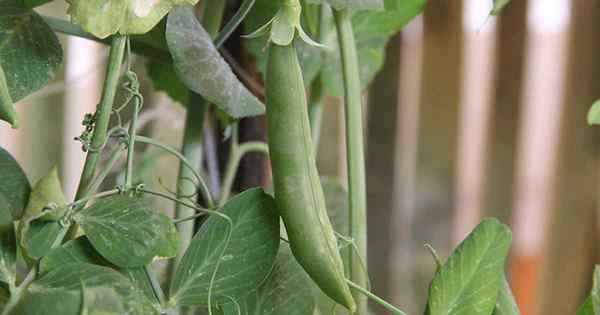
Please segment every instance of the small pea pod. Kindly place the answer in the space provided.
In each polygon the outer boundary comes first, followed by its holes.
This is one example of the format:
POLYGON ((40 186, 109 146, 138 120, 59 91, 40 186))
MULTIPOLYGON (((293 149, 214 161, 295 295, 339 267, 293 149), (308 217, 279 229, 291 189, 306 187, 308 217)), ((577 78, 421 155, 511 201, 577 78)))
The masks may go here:
POLYGON ((333 229, 327 214, 326 205, 315 162, 311 138, 304 85, 296 51, 293 44, 282 46, 272 43, 269 45, 266 84, 268 138, 274 183, 275 199, 279 210, 285 224, 292 252, 297 260, 324 293, 354 313, 356 306, 344 276, 344 268, 333 229))
POLYGON ((5 74, 3 69, 0 64, 0 119, 4 120, 10 123, 13 128, 18 128, 18 123, 17 116, 12 99, 9 93, 8 87, 5 74))

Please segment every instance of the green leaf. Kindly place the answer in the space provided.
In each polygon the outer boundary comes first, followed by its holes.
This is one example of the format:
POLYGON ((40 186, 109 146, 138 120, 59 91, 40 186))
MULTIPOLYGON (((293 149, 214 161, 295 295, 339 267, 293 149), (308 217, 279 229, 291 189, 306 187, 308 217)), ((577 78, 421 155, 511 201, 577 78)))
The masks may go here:
POLYGON ((58 39, 54 33, 39 15, 32 10, 25 7, 21 0, 2 0, 0 4, 0 65, 3 69, 12 101, 17 102, 47 84, 54 76, 62 61, 62 50, 58 39))
POLYGON ((83 298, 82 303, 81 315, 118 315, 125 314, 126 312, 120 297, 116 290, 110 287, 97 287, 87 288, 83 282, 80 291, 83 298))
POLYGON ((23 0, 24 5, 29 8, 34 8, 50 2, 53 0, 23 0))
MULTIPOLYGON (((17 250, 16 243, 15 228, 10 211, 6 208, 0 208, 0 282, 6 284, 9 288, 13 288, 15 284, 16 272, 16 254, 17 250)), ((0 193, 0 204, 4 204, 2 195, 0 193)))
POLYGON ((38 181, 32 191, 22 219, 19 224, 18 235, 20 235, 20 245, 23 250, 23 255, 28 259, 36 260, 44 256, 51 248, 57 238, 66 228, 60 224, 59 220, 65 210, 65 207, 68 203, 62 191, 57 169, 53 168, 49 173, 38 181))
POLYGON ((173 57, 176 72, 183 83, 191 90, 201 95, 208 101, 215 104, 222 110, 234 118, 239 118, 263 114, 265 109, 263 104, 249 91, 245 88, 232 71, 230 67, 221 56, 213 44, 211 38, 196 18, 192 7, 184 6, 175 9, 168 15, 166 34, 169 49, 173 57))
POLYGON ((29 182, 24 172, 16 160, 7 151, 0 147, 0 174, 2 174, 2 180, 0 183, 0 209, 11 211, 10 212, 14 220, 19 220, 22 216, 23 211, 27 204, 31 190, 29 182))
POLYGON ((5 121, 11 124, 14 129, 18 128, 18 120, 16 110, 11 97, 6 80, 5 74, 1 64, 0 65, 0 119, 5 121))
POLYGON ((165 15, 175 6, 189 4, 196 4, 198 0, 154 0, 150 1, 132 0, 66 0, 70 5, 68 11, 73 22, 82 26, 83 29, 99 38, 105 38, 113 34, 119 33, 124 35, 135 34, 143 34, 149 31, 156 26, 165 15))
POLYGON ((600 124, 600 100, 597 100, 592 106, 589 111, 588 113, 587 120, 589 125, 596 125, 600 124))
POLYGON ((73 219, 81 225, 89 240, 100 254, 115 265, 122 267, 138 267, 147 265, 156 258, 170 258, 176 255, 179 242, 179 235, 171 219, 162 213, 158 213, 151 209, 148 200, 141 198, 118 195, 99 200, 91 206, 75 214, 73 219))
POLYGON ((505 276, 503 275, 502 286, 498 295, 497 302, 492 315, 520 315, 520 312, 505 276))
POLYGON ((600 315, 600 266, 596 264, 593 277, 593 284, 592 289, 590 294, 578 311, 576 315, 600 315))
POLYGON ((315 308, 315 299, 312 292, 307 288, 316 287, 310 278, 294 258, 288 245, 281 244, 273 269, 265 282, 258 290, 244 298, 240 301, 236 301, 240 306, 241 313, 238 313, 238 307, 233 303, 227 304, 224 308, 224 315, 235 315, 239 314, 243 315, 266 314, 295 315, 299 315, 312 314, 315 308))
MULTIPOLYGON (((338 10, 344 9, 363 10, 378 10, 383 9, 383 0, 308 0, 309 3, 324 3, 328 4, 334 8, 338 10)), ((406 1, 404 0, 398 1, 399 2, 406 1)))
POLYGON ((23 296, 10 314, 13 315, 45 315, 50 314, 73 315, 81 315, 82 299, 81 293, 77 290, 68 290, 60 288, 58 289, 45 289, 27 290, 23 296))
POLYGON ((150 280, 143 267, 131 268, 119 268, 108 261, 97 252, 89 241, 84 235, 78 238, 67 242, 60 247, 53 249, 44 257, 40 261, 39 270, 41 276, 53 270, 69 264, 86 263, 104 266, 115 269, 130 280, 146 297, 157 309, 159 303, 154 293, 150 280))
POLYGON ((458 246, 440 270, 436 273, 429 290, 429 307, 431 315, 486 315, 491 314, 495 306, 498 295, 501 288, 504 265, 511 241, 511 233, 508 227, 500 223, 495 219, 486 219, 476 227, 474 231, 458 246))
MULTIPOLYGON (((138 290, 129 280, 119 273, 109 268, 85 263, 80 263, 76 264, 69 264, 58 268, 51 271, 32 283, 28 288, 28 292, 32 293, 39 292, 43 292, 54 289, 80 292, 82 283, 86 290, 97 288, 111 288, 117 293, 127 314, 138 315, 158 314, 151 303, 147 300, 143 293, 138 290)), ((62 313, 44 313, 47 314, 64 314, 62 313)))
POLYGON ((173 65, 159 62, 153 60, 149 60, 146 65, 147 73, 153 84, 155 90, 159 91, 163 91, 173 100, 183 105, 187 105, 189 101, 189 92, 185 85, 178 78, 173 65))
POLYGON ((494 16, 499 14, 506 5, 508 5, 511 0, 493 0, 493 7, 490 13, 491 16, 494 16))
MULTIPOLYGON (((352 19, 353 28, 356 40, 357 50, 360 67, 361 83, 364 89, 370 84, 383 65, 385 58, 385 48, 389 39, 423 11, 427 0, 405 0, 401 1, 385 0, 385 11, 362 11, 355 14, 352 19)), ((334 96, 343 96, 343 82, 341 61, 337 39, 337 35, 333 34, 325 44, 327 45, 322 77, 326 92, 334 96)))
POLYGON ((204 223, 193 239, 176 272, 171 287, 171 298, 170 305, 186 305, 207 306, 209 289, 212 284, 212 305, 226 304, 232 300, 239 300, 244 296, 256 290, 268 275, 274 263, 279 246, 279 217, 275 212, 274 201, 259 188, 247 190, 233 198, 219 211, 231 219, 232 226, 221 216, 213 215, 204 223), (214 281, 210 279, 216 270, 214 281), (228 243, 229 230, 231 235, 228 243))

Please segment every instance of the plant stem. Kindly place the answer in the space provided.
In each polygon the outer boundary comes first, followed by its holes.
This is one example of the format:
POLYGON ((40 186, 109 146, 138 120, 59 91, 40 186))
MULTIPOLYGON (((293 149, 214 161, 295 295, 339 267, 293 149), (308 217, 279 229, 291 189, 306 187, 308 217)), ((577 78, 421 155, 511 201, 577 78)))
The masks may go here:
POLYGON ((244 0, 239 9, 236 13, 231 19, 223 28, 214 41, 214 44, 217 49, 221 47, 230 36, 244 19, 249 12, 250 12, 256 1, 257 0, 244 0))
POLYGON ((236 144, 232 146, 230 154, 229 160, 225 174, 221 190, 221 196, 219 200, 218 206, 220 207, 226 203, 229 198, 235 177, 241 160, 247 153, 254 152, 259 152, 263 153, 268 154, 268 144, 261 142, 247 142, 240 145, 236 144))
POLYGON ((165 295, 163 291, 151 265, 146 265, 144 269, 146 275, 150 281, 152 289, 158 301, 161 306, 164 306, 165 302, 165 295))
MULTIPOLYGON (((349 196, 349 219, 350 235, 354 240, 358 250, 359 256, 366 259, 367 255, 366 212, 366 187, 364 153, 362 117, 362 101, 360 77, 356 47, 351 18, 351 10, 334 10, 334 15, 341 55, 343 69, 345 96, 344 94, 345 110, 347 165, 349 196)), ((349 253, 349 271, 350 279, 359 286, 366 287, 368 283, 368 276, 356 261, 355 256, 349 253)), ((354 295, 357 305, 357 314, 363 315, 368 314, 367 299, 363 296, 354 295)))
POLYGON ((407 314, 396 307, 360 286, 353 282, 349 280, 346 280, 349 285, 356 290, 365 296, 372 299, 373 300, 378 304, 379 304, 387 309, 391 312, 396 315, 407 315, 407 314))
POLYGON ((12 310, 17 304, 21 298, 24 290, 35 280, 37 273, 37 266, 30 269, 22 283, 17 287, 15 288, 14 292, 11 292, 11 295, 4 308, 1 315, 6 315, 10 314, 12 310))
POLYGON ((135 149, 136 133, 137 124, 138 116, 140 108, 140 100, 138 97, 134 96, 133 100, 134 106, 132 118, 129 129, 129 137, 127 147, 127 162, 125 180, 125 188, 128 189, 132 188, 133 174, 133 165, 135 149))
POLYGON ((95 193, 98 189, 104 180, 110 173, 113 167, 119 159, 123 150, 126 148, 126 144, 119 144, 117 148, 113 152, 111 156, 98 175, 94 179, 90 184, 88 191, 88 195, 95 193))

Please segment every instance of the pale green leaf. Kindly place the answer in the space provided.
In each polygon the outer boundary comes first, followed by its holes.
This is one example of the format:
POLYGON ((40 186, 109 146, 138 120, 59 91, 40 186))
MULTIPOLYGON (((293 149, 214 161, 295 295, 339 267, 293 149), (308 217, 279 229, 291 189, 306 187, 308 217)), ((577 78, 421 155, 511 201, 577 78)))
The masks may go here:
POLYGON ((155 308, 146 298, 143 293, 132 284, 129 280, 119 273, 109 268, 101 266, 84 263, 69 264, 50 271, 37 280, 32 283, 28 288, 28 293, 45 292, 49 290, 66 290, 80 293, 82 283, 87 290, 94 288, 111 288, 117 293, 127 314, 136 315, 145 315, 158 314, 155 308))
POLYGON ((248 190, 236 196, 226 203, 220 211, 232 220, 232 228, 223 217, 212 215, 202 226, 193 239, 176 272, 171 287, 171 300, 170 305, 188 305, 207 306, 209 289, 212 285, 212 306, 221 305, 240 298, 256 290, 268 275, 274 263, 279 246, 279 218, 275 211, 273 199, 258 188, 248 190), (214 281, 210 279, 218 266, 214 281), (228 233, 231 227, 231 236, 228 242, 228 233))
POLYGON ((45 256, 40 261, 39 270, 41 276, 53 270, 69 264, 86 263, 109 267, 118 271, 126 277, 140 290, 153 305, 157 308, 159 303, 153 291, 152 285, 148 276, 143 267, 129 268, 119 268, 108 261, 97 252, 89 241, 84 235, 78 238, 67 242, 60 247, 53 249, 45 256))
POLYGON ((502 286, 498 295, 496 305, 492 314, 493 315, 521 315, 517 305, 509 285, 507 280, 503 275, 502 286))
POLYGON ((577 313, 577 315, 600 315, 600 266, 596 264, 593 276, 593 285, 590 294, 587 298, 584 303, 580 308, 577 313))
POLYGON ((99 38, 105 38, 110 35, 118 33, 126 35, 135 34, 143 34, 149 31, 160 22, 160 21, 174 6, 189 4, 194 4, 199 0, 66 0, 70 4, 69 13, 73 22, 82 26, 83 29, 99 38))
POLYGON ((315 299, 313 294, 309 288, 316 287, 309 276, 294 258, 288 245, 281 245, 273 269, 264 284, 255 292, 238 301, 240 308, 238 314, 238 306, 234 303, 229 303, 224 308, 224 315, 248 315, 261 314, 284 315, 301 315, 312 314, 315 308, 315 299))
POLYGON ((0 208, 10 211, 11 214, 14 220, 19 220, 22 216, 23 211, 27 204, 31 189, 29 182, 24 172, 17 161, 7 151, 0 147, 0 174, 2 174, 2 180, 0 183, 0 208))
POLYGON ((63 213, 68 202, 62 191, 57 169, 53 168, 49 173, 38 181, 31 192, 29 200, 22 219, 19 224, 18 235, 20 235, 20 245, 26 258, 36 260, 42 257, 49 251, 56 239, 64 228, 58 221, 63 213))
POLYGON ((487 219, 480 223, 475 229, 455 250, 435 276, 430 286, 429 293, 429 309, 431 315, 490 315, 495 307, 498 295, 502 286, 502 278, 504 270, 504 265, 511 241, 511 233, 509 228, 494 219, 487 219))
POLYGON ((208 101, 214 104, 233 118, 239 118, 263 114, 265 109, 263 104, 249 91, 242 84, 214 46, 211 38, 196 18, 192 7, 184 6, 175 9, 168 15, 166 34, 169 49, 172 55, 176 72, 183 83, 191 90, 201 95, 208 101))
POLYGON ((499 14, 506 5, 508 5, 511 0, 493 0, 493 7, 490 13, 490 15, 494 16, 499 14))
POLYGON ((122 267, 138 267, 147 265, 156 258, 170 258, 176 255, 179 242, 179 235, 170 218, 151 209, 148 199, 118 195, 100 200, 76 214, 73 219, 81 225, 89 240, 100 254, 115 265, 122 267))
POLYGON ((2 0, 0 4, 0 65, 4 71, 9 92, 13 102, 17 102, 46 85, 55 74, 62 61, 62 50, 56 35, 37 13, 30 9, 26 8, 20 0, 2 0))
POLYGON ((46 315, 50 314, 71 315, 81 315, 82 299, 81 293, 77 290, 69 290, 61 288, 56 289, 50 288, 45 289, 27 290, 16 306, 10 314, 11 315, 46 315))
POLYGON ((87 288, 83 282, 81 286, 82 304, 81 315, 121 315, 126 313, 123 303, 119 295, 116 290, 110 287, 101 287, 103 286, 87 288))
POLYGON ((0 119, 5 121, 9 123, 14 128, 18 128, 18 120, 16 110, 11 97, 10 94, 4 71, 0 63, 0 119))
MULTIPOLYGON (((17 248, 15 231, 15 227, 11 213, 7 208, 0 208, 0 282, 5 283, 10 289, 15 285, 16 273, 16 258, 17 248)), ((3 200, 4 198, 0 193, 0 205, 5 203, 3 200)))
POLYGON ((600 100, 597 100, 592 106, 589 111, 588 113, 587 120, 589 125, 596 125, 600 124, 600 100))

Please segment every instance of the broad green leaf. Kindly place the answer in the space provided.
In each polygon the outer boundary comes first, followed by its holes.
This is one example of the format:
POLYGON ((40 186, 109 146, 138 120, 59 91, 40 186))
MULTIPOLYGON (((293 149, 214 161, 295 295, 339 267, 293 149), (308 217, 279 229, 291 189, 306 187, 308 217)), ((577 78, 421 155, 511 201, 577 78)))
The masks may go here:
POLYGON ((500 223, 495 219, 486 219, 476 227, 474 231, 458 246, 439 271, 435 275, 429 290, 429 309, 431 315, 486 315, 491 314, 495 306, 498 295, 502 286, 502 279, 505 261, 511 241, 511 233, 508 227, 500 223))
MULTIPOLYGON (((385 0, 385 11, 365 11, 357 12, 352 19, 360 68, 361 85, 365 88, 370 84, 383 65, 385 58, 385 48, 389 39, 423 11, 427 0, 385 0)), ((326 91, 333 96, 343 96, 343 80, 341 62, 336 33, 328 38, 323 70, 322 77, 326 91)))
POLYGON ((82 304, 81 315, 120 315, 126 313, 123 303, 119 295, 116 290, 110 287, 97 287, 87 288, 83 282, 81 288, 82 304))
POLYGON ((18 120, 16 110, 11 97, 10 94, 4 71, 0 63, 0 119, 5 121, 9 123, 14 129, 18 128, 18 120))
POLYGON ((33 8, 50 2, 53 0, 23 0, 23 2, 27 8, 33 8))
POLYGON ((10 212, 14 220, 19 220, 22 216, 23 211, 27 204, 31 190, 29 182, 24 172, 16 160, 7 151, 0 147, 0 174, 2 174, 2 181, 0 181, 0 209, 11 211, 10 212))
MULTIPOLYGON (((340 10, 341 9, 364 10, 378 10, 383 9, 383 4, 384 6, 383 0, 308 0, 308 2, 313 3, 324 3, 329 4, 332 8, 340 10)), ((398 0, 398 2, 407 1, 405 0, 398 0)))
POLYGON ((233 118, 239 118, 263 114, 265 109, 263 104, 249 91, 245 88, 232 71, 230 67, 221 56, 213 44, 211 38, 196 18, 192 6, 183 6, 174 9, 168 16, 166 32, 167 42, 172 55, 176 72, 183 83, 191 90, 201 95, 208 101, 216 105, 233 118))
POLYGON ((600 124, 600 100, 597 100, 592 106, 589 111, 588 113, 587 120, 589 125, 596 125, 600 124))
POLYGON ((25 7, 21 0, 1 0, 0 5, 0 65, 3 69, 12 101, 17 102, 46 85, 55 74, 62 61, 62 50, 59 42, 55 34, 39 15, 32 10, 25 7))
MULTIPOLYGON (((13 222, 12 216, 8 209, 4 208, 5 209, 0 208, 0 282, 5 283, 10 289, 15 285, 16 271, 16 256, 17 250, 15 226, 13 222)), ((2 195, 0 195, 0 204, 4 203, 2 195)))
POLYGON ((521 315, 509 285, 507 280, 503 275, 502 286, 499 293, 497 298, 496 305, 492 314, 493 315, 521 315))
POLYGON ((56 289, 52 288, 41 289, 27 290, 16 306, 10 314, 11 315, 46 315, 50 314, 71 315, 81 315, 82 299, 81 293, 77 290, 69 290, 61 288, 56 289))
POLYGON ((187 105, 189 102, 189 92, 185 85, 178 78, 173 65, 151 60, 149 60, 146 65, 147 73, 153 84, 155 90, 159 91, 163 91, 173 100, 183 105, 187 105))
POLYGON ((499 14, 506 5, 508 5, 511 0, 493 0, 493 7, 490 13, 490 15, 494 16, 499 14))
POLYGON ((31 192, 29 200, 22 219, 19 224, 18 234, 20 237, 20 245, 26 258, 36 260, 44 256, 51 248, 58 236, 66 227, 62 226, 58 220, 65 211, 65 207, 68 203, 62 191, 57 169, 53 168, 49 173, 38 181, 31 192))
POLYGON ((184 305, 207 306, 209 289, 212 285, 212 306, 225 304, 233 300, 239 300, 244 296, 256 290, 268 275, 274 263, 279 246, 279 218, 274 207, 274 201, 259 188, 247 190, 233 198, 219 211, 231 219, 231 227, 223 217, 213 215, 204 223, 193 239, 176 272, 171 287, 171 298, 170 305, 184 305), (210 280, 216 270, 214 281, 210 280), (228 243, 229 230, 231 235, 228 243))
POLYGON ((593 284, 592 289, 590 295, 586 299, 584 303, 580 308, 577 313, 577 315, 600 315, 600 267, 598 264, 595 268, 593 278, 593 284))
POLYGON ((151 303, 147 300, 143 293, 136 288, 129 280, 115 270, 106 267, 84 263, 69 264, 50 271, 34 282, 28 288, 28 292, 32 293, 39 292, 43 292, 54 289, 80 292, 82 283, 86 290, 97 288, 110 288, 115 290, 123 304, 126 314, 141 315, 158 314, 151 303))
POLYGON ((118 33, 126 35, 133 34, 143 34, 149 31, 156 26, 165 15, 175 6, 189 4, 194 5, 198 0, 154 0, 150 1, 144 0, 66 0, 70 5, 68 11, 73 22, 82 26, 83 29, 99 38, 105 38, 110 35, 118 33))
POLYGON ((130 280, 139 290, 143 292, 147 299, 158 308, 158 302, 154 293, 150 280, 143 267, 131 268, 119 268, 108 261, 97 252, 89 241, 84 235, 78 238, 67 242, 60 247, 53 249, 44 257, 40 261, 39 270, 41 276, 53 270, 69 264, 86 263, 109 267, 118 271, 130 280))
POLYGON ((118 195, 102 199, 74 215, 74 220, 81 225, 89 240, 102 256, 115 265, 122 267, 138 267, 147 265, 157 258, 170 258, 176 255, 179 242, 179 235, 171 219, 162 213, 158 213, 151 209, 148 200, 141 198, 118 195))
POLYGON ((285 315, 299 315, 312 314, 315 308, 315 299, 312 292, 308 288, 316 287, 304 270, 297 262, 292 254, 288 244, 282 244, 276 259, 274 267, 267 279, 258 290, 248 295, 240 301, 237 301, 240 306, 240 313, 238 313, 238 307, 233 303, 227 304, 224 308, 224 315, 247 315, 262 314, 285 315))

